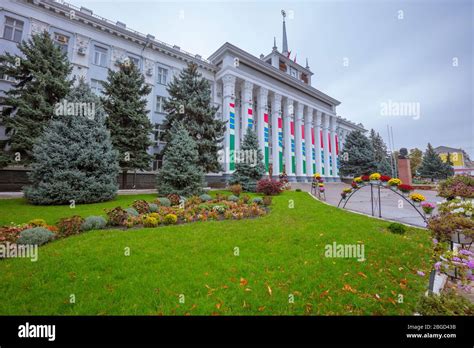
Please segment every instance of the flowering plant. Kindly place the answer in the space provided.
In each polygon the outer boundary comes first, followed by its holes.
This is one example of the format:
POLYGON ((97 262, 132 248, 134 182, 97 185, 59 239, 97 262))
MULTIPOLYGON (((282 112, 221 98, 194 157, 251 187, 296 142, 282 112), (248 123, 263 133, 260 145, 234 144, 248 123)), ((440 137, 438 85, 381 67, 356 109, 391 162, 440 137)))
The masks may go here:
POLYGON ((323 187, 319 187, 319 191, 321 192, 325 192, 325 188, 323 187))
POLYGON ((414 189, 411 185, 405 184, 400 184, 399 186, 398 184, 398 189, 403 192, 405 193, 409 193, 409 192, 414 190, 414 189))
POLYGON ((453 198, 459 196, 465 198, 474 198, 474 177, 467 175, 456 175, 451 177, 444 181, 440 182, 439 187, 439 196, 447 198, 453 198))
POLYGON ((358 186, 357 182, 353 181, 351 184, 352 188, 357 189, 358 187, 358 186))
POLYGON ((316 175, 315 173, 313 177, 317 180, 321 178, 321 175, 318 173, 316 173, 316 175))
POLYGON ((371 180, 370 179, 369 175, 365 175, 361 176, 362 181, 363 181, 367 182, 371 180))
POLYGON ((344 199, 347 197, 347 193, 343 191, 343 192, 340 193, 343 200, 344 199))
POLYGON ((464 217, 474 219, 474 205, 472 201, 468 200, 462 200, 461 198, 457 198, 450 201, 447 201, 440 204, 439 209, 440 213, 445 214, 452 214, 460 216, 464 216, 464 217))
POLYGON ((421 203, 421 206, 423 210, 426 214, 431 214, 431 212, 435 209, 436 205, 434 203, 428 202, 427 203, 426 201, 421 203))
POLYGON ((402 181, 400 179, 396 178, 392 178, 388 180, 388 185, 391 186, 398 186, 402 184, 402 181))
POLYGON ((317 185, 320 187, 324 187, 324 183, 321 182, 317 185))
POLYGON ((386 175, 381 175, 380 177, 380 181, 385 182, 389 182, 387 181, 391 180, 391 177, 386 175))
POLYGON ((352 180, 356 183, 362 183, 363 181, 361 176, 357 177, 356 177, 352 180))
POLYGON ((417 193, 414 193, 410 195, 410 199, 414 202, 420 202, 425 201, 425 197, 421 194, 417 193))
POLYGON ((376 181, 380 180, 381 176, 379 173, 374 173, 370 175, 369 178, 372 181, 376 181))
POLYGON ((444 273, 454 276, 458 279, 458 286, 466 291, 470 291, 470 282, 474 280, 473 270, 474 268, 474 253, 469 250, 465 249, 460 249, 462 250, 447 251, 440 255, 440 261, 435 263, 434 267, 437 272, 444 273))
POLYGON ((352 192, 352 188, 345 188, 344 187, 343 192, 348 193, 352 192))

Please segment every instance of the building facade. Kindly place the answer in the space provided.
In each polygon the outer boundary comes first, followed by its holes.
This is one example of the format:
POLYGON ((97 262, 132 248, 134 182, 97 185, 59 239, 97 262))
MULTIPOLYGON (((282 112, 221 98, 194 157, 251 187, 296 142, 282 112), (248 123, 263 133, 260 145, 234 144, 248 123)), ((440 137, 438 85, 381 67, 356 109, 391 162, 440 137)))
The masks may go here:
MULTIPOLYGON (((302 66, 289 58, 285 22, 283 21, 283 46, 280 52, 275 43, 271 52, 265 56, 256 57, 229 43, 225 43, 207 59, 156 39, 153 35, 136 32, 120 21, 114 22, 94 14, 92 10, 83 7, 79 8, 60 0, 4 0, 0 8, 0 52, 18 53, 17 43, 46 30, 56 43, 67 55, 73 67, 73 75, 85 78, 97 95, 102 92, 100 82, 106 80, 108 69, 118 69, 118 64, 130 59, 140 68, 152 90, 148 97, 149 118, 155 126, 154 145, 149 151, 157 156, 152 169, 159 167, 163 145, 159 140, 160 128, 164 118, 163 102, 168 96, 166 87, 170 80, 191 62, 197 64, 200 72, 210 83, 213 103, 220 108, 216 116, 228 122, 222 152, 223 171, 219 173, 209 173, 209 177, 227 179, 232 173, 239 155, 240 145, 247 129, 251 128, 256 130, 267 170, 271 164, 274 177, 285 171, 291 181, 308 181, 316 171, 330 181, 339 181, 338 168, 339 157, 346 135, 353 130, 365 131, 362 125, 351 122, 337 115, 336 108, 340 102, 311 86, 312 73, 308 65, 302 66)), ((12 83, 7 75, 0 78, 0 90, 7 90, 12 83)), ((6 136, 0 129, 0 137, 6 136)))
POLYGON ((462 149, 455 148, 443 146, 439 146, 433 149, 439 155, 443 162, 447 162, 449 155, 449 159, 452 164, 455 174, 463 174, 474 175, 474 163, 470 159, 466 152, 462 149))

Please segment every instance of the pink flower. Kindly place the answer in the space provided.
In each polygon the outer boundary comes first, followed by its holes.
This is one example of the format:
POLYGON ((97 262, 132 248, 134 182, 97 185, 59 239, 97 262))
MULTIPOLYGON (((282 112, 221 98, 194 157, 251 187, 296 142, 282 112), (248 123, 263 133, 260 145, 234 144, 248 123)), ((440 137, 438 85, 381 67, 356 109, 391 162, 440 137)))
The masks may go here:
POLYGON ((417 274, 420 276, 424 277, 425 275, 426 274, 422 271, 417 271, 417 274))
POLYGON ((434 266, 437 271, 439 271, 441 267, 442 262, 441 264, 441 262, 436 262, 434 266))

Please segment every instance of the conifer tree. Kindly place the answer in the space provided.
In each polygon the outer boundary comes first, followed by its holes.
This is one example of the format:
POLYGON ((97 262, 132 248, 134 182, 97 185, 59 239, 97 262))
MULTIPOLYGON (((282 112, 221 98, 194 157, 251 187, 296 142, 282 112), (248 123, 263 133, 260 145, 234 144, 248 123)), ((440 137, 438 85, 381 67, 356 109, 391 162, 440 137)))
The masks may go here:
POLYGON ((373 147, 369 139, 360 131, 353 131, 347 136, 342 153, 347 153, 347 157, 343 156, 340 162, 340 171, 341 175, 350 177, 373 173, 377 170, 377 165, 374 159, 374 154, 373 147))
POLYGON ((0 118, 1 125, 5 127, 7 139, 0 143, 0 162, 3 167, 14 161, 26 165, 31 161, 31 153, 35 139, 42 134, 44 128, 51 118, 55 104, 68 94, 73 83, 68 77, 72 69, 65 53, 55 46, 50 36, 47 32, 32 36, 28 41, 24 41, 18 44, 20 55, 13 55, 7 52, 0 56, 0 76, 5 74, 15 81, 10 89, 5 92, 5 98, 1 105, 3 106, 3 112, 0 118))
POLYGON ((377 164, 377 171, 383 175, 390 175, 392 171, 390 164, 390 160, 387 153, 387 147, 382 138, 378 132, 377 133, 372 129, 371 129, 369 138, 373 147, 375 164, 377 164))
POLYGON ((231 183, 236 183, 241 184, 244 191, 255 192, 256 190, 257 181, 260 180, 265 173, 265 166, 263 162, 263 155, 258 143, 258 138, 256 134, 252 129, 248 129, 245 135, 240 149, 234 157, 235 165, 235 171, 232 176, 231 183))
POLYGON ((446 177, 446 167, 438 154, 434 150, 431 144, 429 142, 427 148, 424 154, 421 165, 418 170, 421 177, 426 178, 430 178, 433 182, 433 179, 441 179, 446 177))
POLYGON ((119 162, 122 172, 122 187, 127 189, 127 172, 130 170, 145 170, 151 168, 152 155, 148 153, 148 149, 152 145, 151 136, 153 128, 148 116, 147 103, 146 96, 151 92, 151 87, 146 84, 144 77, 134 63, 128 61, 119 65, 119 71, 109 70, 107 81, 103 83, 104 89, 104 95, 101 99, 107 114, 106 125, 110 131, 112 143, 114 147, 119 153, 119 162))
POLYGON ((170 130, 170 139, 164 152, 163 164, 162 168, 158 171, 156 179, 158 195, 178 194, 182 196, 187 196, 199 194, 202 190, 203 180, 203 173, 199 163, 199 155, 196 142, 190 135, 182 123, 176 122, 170 130))
POLYGON ((33 161, 31 171, 28 175, 32 184, 24 189, 25 196, 31 203, 43 205, 81 203, 92 203, 110 200, 114 198, 118 188, 117 181, 119 169, 117 160, 117 152, 113 149, 109 133, 105 126, 105 114, 98 97, 93 94, 87 84, 81 79, 77 87, 73 88, 69 95, 55 108, 55 112, 44 132, 37 140, 33 148, 33 161))
POLYGON ((171 134, 170 130, 177 120, 182 123, 190 135, 197 143, 199 155, 199 163, 205 173, 213 172, 215 173, 221 171, 221 166, 218 159, 218 153, 222 148, 222 141, 226 126, 225 122, 216 118, 217 107, 212 106, 211 101, 211 91, 209 82, 198 72, 198 68, 196 64, 190 63, 187 68, 180 72, 178 77, 175 76, 168 86, 167 90, 169 94, 169 98, 165 101, 164 108, 167 114, 166 118, 163 124, 164 134, 163 140, 167 142, 170 140, 171 134))

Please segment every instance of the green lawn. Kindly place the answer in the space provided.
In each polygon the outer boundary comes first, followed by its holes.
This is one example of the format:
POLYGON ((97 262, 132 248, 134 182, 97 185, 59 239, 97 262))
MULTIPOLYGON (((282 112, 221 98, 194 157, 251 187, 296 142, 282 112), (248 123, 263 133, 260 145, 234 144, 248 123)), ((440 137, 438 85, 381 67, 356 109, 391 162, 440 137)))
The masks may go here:
MULTIPOLYGON (((40 315, 212 315, 355 315, 411 315, 417 301, 428 285, 428 276, 420 277, 415 271, 429 269, 430 237, 426 231, 412 228, 403 236, 384 231, 388 223, 334 208, 316 201, 305 192, 287 192, 274 198, 271 213, 263 218, 237 221, 202 222, 184 225, 122 231, 116 230, 94 231, 53 242, 39 249, 39 259, 36 263, 26 259, 12 259, 0 261, 0 315, 40 315), (324 258, 324 246, 335 242, 339 244, 364 243, 366 262, 359 262, 355 259, 324 258), (75 294, 76 304, 69 304, 70 294, 75 294), (124 256, 124 248, 130 248, 130 256, 124 256), (235 247, 239 248, 240 256, 233 255, 235 247), (403 303, 397 303, 399 294, 403 295, 403 303), (180 294, 184 295, 185 303, 180 303, 180 294), (294 303, 289 303, 290 293, 294 298, 294 303)), ((1 204, 2 220, 20 222, 42 217, 52 223, 60 216, 72 215, 68 207, 32 207, 19 200, 2 200, 1 204)), ((123 206, 137 198, 154 196, 121 196, 114 202, 76 207, 73 213, 82 215, 101 214, 103 207, 123 206)))

